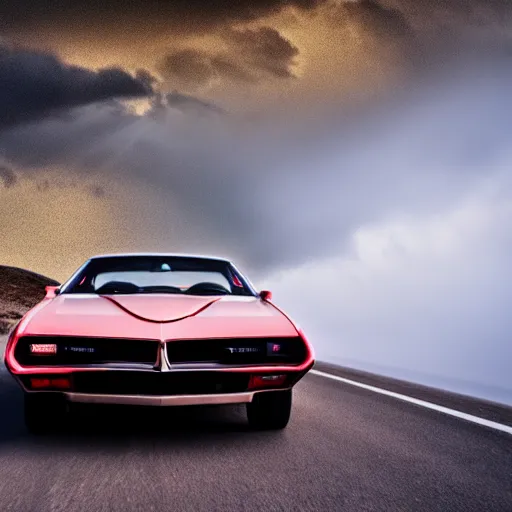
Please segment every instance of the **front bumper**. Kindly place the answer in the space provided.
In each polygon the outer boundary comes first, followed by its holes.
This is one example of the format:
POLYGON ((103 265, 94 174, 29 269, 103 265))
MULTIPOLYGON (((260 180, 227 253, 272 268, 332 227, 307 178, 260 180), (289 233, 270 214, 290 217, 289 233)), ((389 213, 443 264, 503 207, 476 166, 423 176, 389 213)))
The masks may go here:
POLYGON ((71 402, 95 404, 111 404, 141 406, 175 406, 198 405, 218 405, 248 403, 252 401, 254 396, 257 392, 232 393, 224 394, 184 395, 155 396, 141 395, 117 395, 93 394, 66 392, 65 397, 71 402))
POLYGON ((102 364, 22 366, 14 356, 15 345, 12 338, 6 348, 5 365, 27 394, 50 393, 62 395, 72 402, 137 405, 153 405, 160 406, 247 403, 252 401, 254 394, 267 391, 290 389, 310 370, 314 363, 313 355, 309 348, 307 356, 302 364, 284 364, 234 365, 199 363, 195 364, 169 362, 165 343, 160 344, 155 364, 126 363, 102 364))
POLYGON ((33 394, 44 393, 59 394, 71 402, 98 404, 105 404, 162 406, 207 405, 239 404, 252 402, 254 395, 258 393, 290 389, 303 377, 308 370, 298 372, 290 370, 278 373, 260 372, 255 369, 251 373, 234 369, 230 371, 214 370, 159 371, 151 370, 104 370, 90 369, 84 372, 77 369, 70 369, 68 374, 29 374, 15 376, 25 393, 33 394), (279 376, 281 380, 256 380, 255 377, 269 378, 269 375, 279 376), (52 388, 50 383, 57 382, 61 385, 63 381, 67 384, 64 388, 52 388), (35 381, 48 383, 44 387, 34 388, 35 381))

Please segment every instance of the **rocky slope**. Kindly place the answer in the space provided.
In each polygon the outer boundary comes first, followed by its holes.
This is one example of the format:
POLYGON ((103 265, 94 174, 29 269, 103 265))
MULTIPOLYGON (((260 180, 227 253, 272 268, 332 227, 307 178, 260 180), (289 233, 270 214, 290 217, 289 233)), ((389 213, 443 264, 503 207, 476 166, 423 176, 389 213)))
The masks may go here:
POLYGON ((58 282, 47 277, 19 268, 0 265, 0 334, 7 334, 11 328, 23 314, 44 298, 46 285, 58 285, 58 282))

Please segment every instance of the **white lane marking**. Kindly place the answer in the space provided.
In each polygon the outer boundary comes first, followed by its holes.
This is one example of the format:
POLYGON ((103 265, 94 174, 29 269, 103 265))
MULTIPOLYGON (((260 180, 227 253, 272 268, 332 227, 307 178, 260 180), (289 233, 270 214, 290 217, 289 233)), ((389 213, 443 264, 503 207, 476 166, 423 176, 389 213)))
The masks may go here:
POLYGON ((388 396, 426 408, 433 410, 477 424, 507 433, 512 435, 512 427, 499 423, 475 416, 442 406, 429 402, 376 387, 320 371, 311 369, 310 373, 358 387, 377 393, 388 396))

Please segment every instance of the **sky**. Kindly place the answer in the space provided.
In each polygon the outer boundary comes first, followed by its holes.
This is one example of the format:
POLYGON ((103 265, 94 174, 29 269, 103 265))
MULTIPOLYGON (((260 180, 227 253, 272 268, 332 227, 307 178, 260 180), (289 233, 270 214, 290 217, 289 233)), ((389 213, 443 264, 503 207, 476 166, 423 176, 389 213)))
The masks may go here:
POLYGON ((105 2, 4 0, 0 7, 0 263, 23 267, 62 281, 93 253, 157 251, 216 254, 232 258, 258 286, 271 288, 275 298, 309 333, 319 358, 512 403, 512 381, 506 364, 512 357, 509 314, 512 243, 511 143, 512 5, 506 0, 319 0, 115 1, 105 2))

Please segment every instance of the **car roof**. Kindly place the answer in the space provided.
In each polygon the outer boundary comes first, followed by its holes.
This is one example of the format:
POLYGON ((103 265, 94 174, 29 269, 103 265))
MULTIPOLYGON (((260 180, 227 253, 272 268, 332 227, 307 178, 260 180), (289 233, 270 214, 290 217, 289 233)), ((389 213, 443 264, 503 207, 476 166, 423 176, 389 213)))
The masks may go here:
POLYGON ((221 261, 231 263, 231 260, 222 257, 206 255, 202 255, 179 253, 175 253, 145 252, 147 253, 141 252, 143 253, 117 253, 97 255, 93 256, 89 258, 90 260, 106 258, 119 257, 136 257, 140 256, 171 257, 196 258, 212 260, 221 261))

